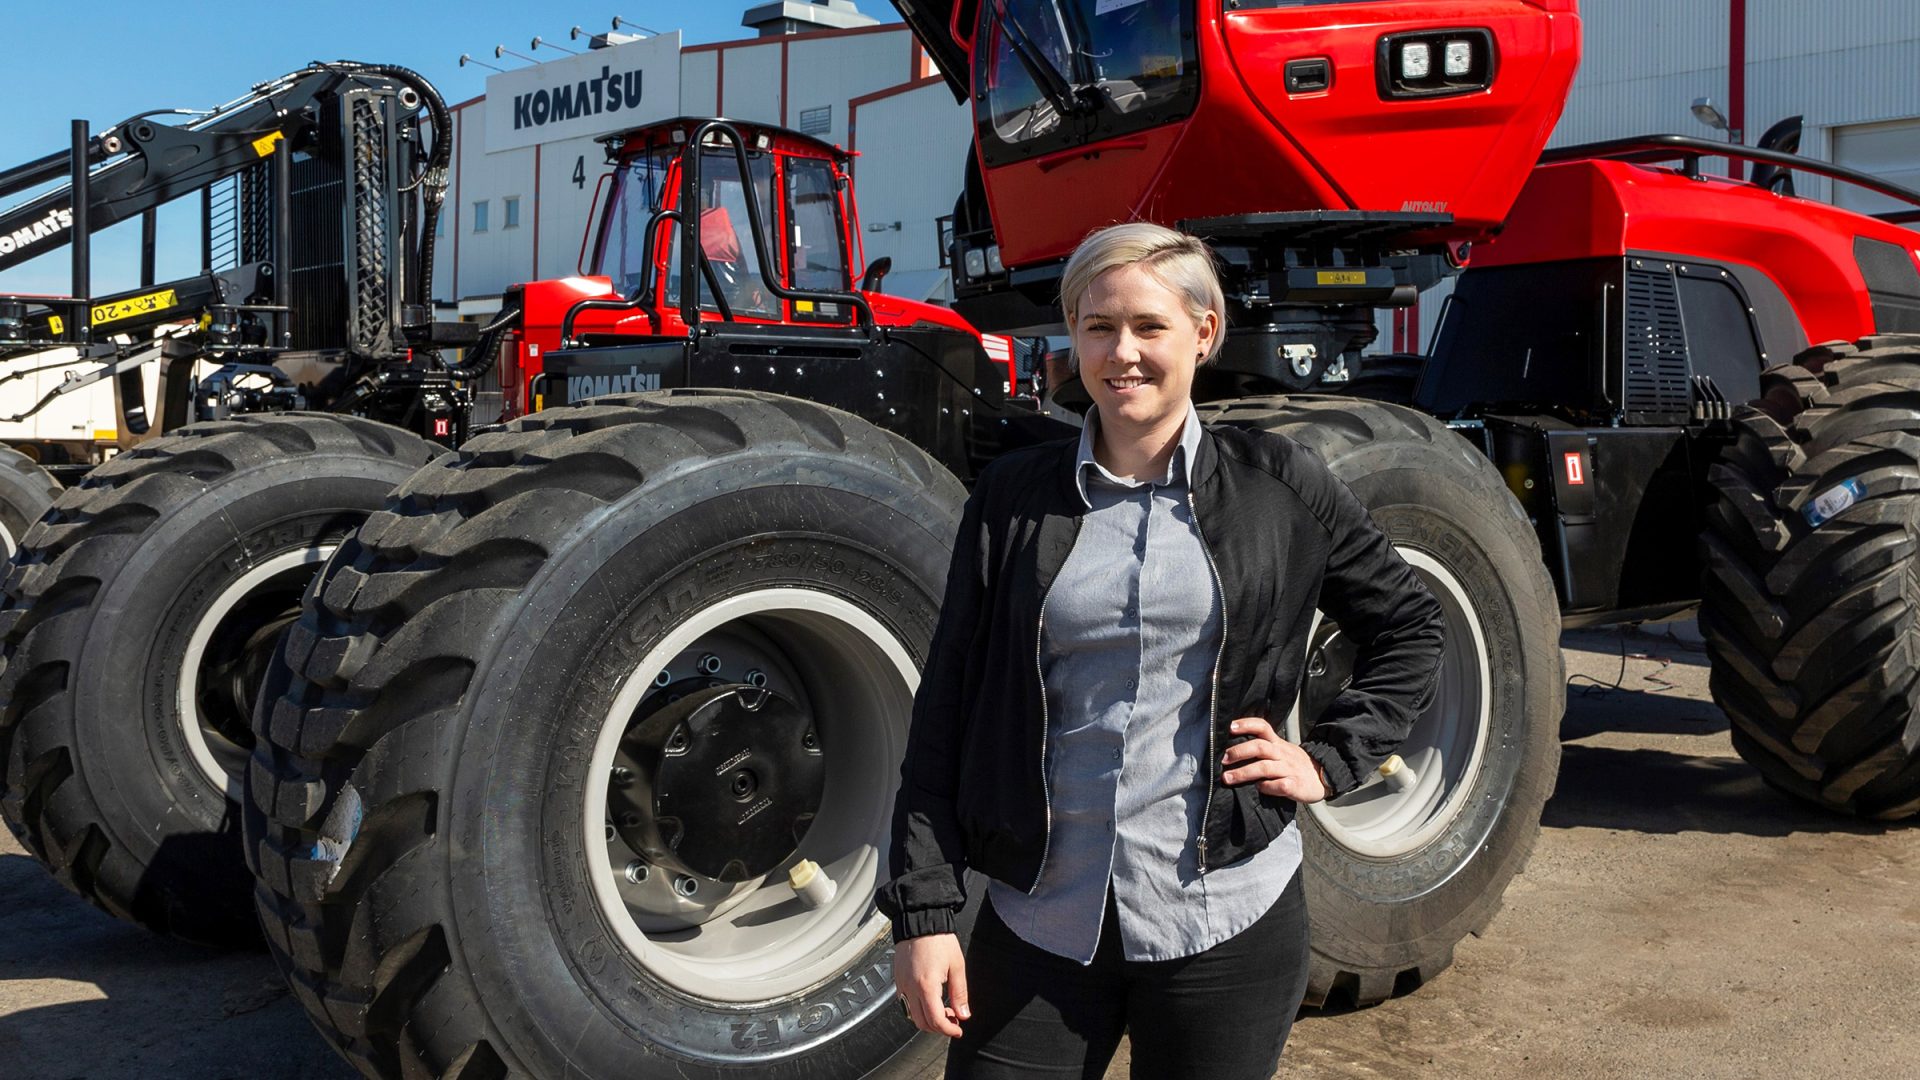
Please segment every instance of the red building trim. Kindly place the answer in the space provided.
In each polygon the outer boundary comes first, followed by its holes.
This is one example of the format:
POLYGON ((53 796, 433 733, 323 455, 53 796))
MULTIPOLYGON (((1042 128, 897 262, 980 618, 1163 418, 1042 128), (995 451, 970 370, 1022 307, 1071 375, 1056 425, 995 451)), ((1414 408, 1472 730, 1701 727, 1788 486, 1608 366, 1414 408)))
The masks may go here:
POLYGON ((716 116, 725 116, 724 101, 725 49, 716 51, 716 78, 715 107, 714 111, 716 116))
MULTIPOLYGON (((1747 87, 1747 0, 1730 0, 1729 33, 1729 106, 1728 125, 1738 134, 1733 140, 1738 143, 1746 143, 1745 122, 1747 87)), ((1745 171, 1744 164, 1736 159, 1729 159, 1728 175, 1736 179, 1744 179, 1745 171)))
POLYGON ((910 61, 909 80, 917 80, 925 75, 924 66, 924 55, 922 46, 917 36, 912 39, 910 54, 910 61))
POLYGON ((536 281, 541 280, 538 263, 540 244, 540 192, 542 169, 542 154, 543 144, 535 144, 535 152, 532 207, 532 270, 529 280, 536 281))
POLYGON ((789 85, 789 67, 790 55, 787 41, 781 41, 780 77, 780 126, 789 127, 788 113, 789 85))

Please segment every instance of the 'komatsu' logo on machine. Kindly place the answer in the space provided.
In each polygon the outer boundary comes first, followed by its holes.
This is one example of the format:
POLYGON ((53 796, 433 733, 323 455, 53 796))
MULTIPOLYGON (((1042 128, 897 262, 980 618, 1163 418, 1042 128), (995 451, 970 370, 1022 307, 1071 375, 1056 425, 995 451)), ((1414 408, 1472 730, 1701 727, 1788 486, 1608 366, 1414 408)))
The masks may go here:
POLYGON ((54 209, 42 218, 5 234, 0 234, 0 255, 9 255, 71 228, 72 224, 72 212, 67 209, 54 209))
POLYGON ((642 101, 643 71, 639 69, 615 73, 609 66, 603 65, 599 77, 553 88, 542 88, 513 98, 513 126, 515 130, 609 112, 637 108, 642 101))
POLYGON ((658 390, 662 387, 660 373, 642 373, 636 368, 629 368, 625 374, 573 375, 567 378, 567 401, 578 402, 587 398, 606 395, 658 390))

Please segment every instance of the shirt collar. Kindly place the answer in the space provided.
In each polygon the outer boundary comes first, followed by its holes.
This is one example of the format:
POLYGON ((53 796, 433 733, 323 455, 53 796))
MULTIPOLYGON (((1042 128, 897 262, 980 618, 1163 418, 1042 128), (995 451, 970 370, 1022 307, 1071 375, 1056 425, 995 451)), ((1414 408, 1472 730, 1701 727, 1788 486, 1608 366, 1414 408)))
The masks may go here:
MULTIPOLYGON (((1087 487, 1088 470, 1097 470, 1101 477, 1111 483, 1125 487, 1138 487, 1149 481, 1136 481, 1116 476, 1098 463, 1094 452, 1098 431, 1098 406, 1087 410, 1079 441, 1074 472, 1075 485, 1083 505, 1090 510, 1092 506, 1087 487)), ((1150 482, 1163 486, 1172 484, 1177 474, 1183 484, 1191 487, 1193 465, 1199 449, 1202 428, 1195 407, 1189 401, 1186 419, 1180 439, 1171 456, 1164 477, 1150 482)))

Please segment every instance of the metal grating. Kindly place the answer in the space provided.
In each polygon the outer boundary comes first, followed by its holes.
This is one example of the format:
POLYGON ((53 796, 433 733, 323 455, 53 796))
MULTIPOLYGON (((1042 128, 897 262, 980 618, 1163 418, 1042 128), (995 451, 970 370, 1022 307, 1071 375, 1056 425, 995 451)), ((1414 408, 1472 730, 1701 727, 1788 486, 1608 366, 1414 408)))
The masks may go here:
POLYGON ((1624 407, 1630 422, 1685 424, 1690 409, 1689 360, 1673 268, 1668 264, 1633 262, 1627 271, 1624 347, 1624 407))
POLYGON ((389 142, 386 118, 377 101, 360 95, 351 101, 350 142, 353 252, 350 279, 354 292, 350 318, 350 337, 355 348, 373 357, 386 358, 394 354, 395 329, 392 318, 392 296, 394 269, 389 260, 390 218, 388 195, 389 142))
POLYGON ((344 237, 342 229, 345 183, 340 163, 327 157, 296 155, 291 163, 290 192, 292 234, 289 241, 290 327, 294 347, 300 349, 333 349, 346 347, 346 277, 344 269, 344 237))
POLYGON ((269 161, 262 161, 250 167, 238 176, 237 211, 239 264, 273 261, 274 202, 272 190, 273 180, 272 167, 269 161))

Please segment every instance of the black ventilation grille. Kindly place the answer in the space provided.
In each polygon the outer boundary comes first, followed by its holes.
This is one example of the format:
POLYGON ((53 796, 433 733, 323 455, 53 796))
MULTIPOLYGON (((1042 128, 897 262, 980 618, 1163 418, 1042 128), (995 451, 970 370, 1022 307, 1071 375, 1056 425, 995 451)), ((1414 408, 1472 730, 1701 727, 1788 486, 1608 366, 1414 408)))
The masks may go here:
POLYGON ((347 348, 346 323, 347 292, 344 269, 342 219, 346 185, 340 163, 323 156, 295 155, 290 180, 290 215, 292 239, 289 249, 290 329, 292 348, 304 350, 330 350, 347 348))
POLYGON ((1625 326, 1623 339, 1625 420, 1630 424, 1686 424, 1690 405, 1689 368, 1684 328, 1672 266, 1634 259, 1627 273, 1625 326))

